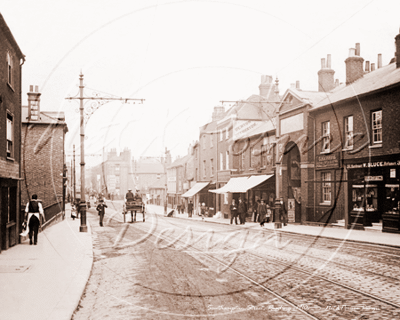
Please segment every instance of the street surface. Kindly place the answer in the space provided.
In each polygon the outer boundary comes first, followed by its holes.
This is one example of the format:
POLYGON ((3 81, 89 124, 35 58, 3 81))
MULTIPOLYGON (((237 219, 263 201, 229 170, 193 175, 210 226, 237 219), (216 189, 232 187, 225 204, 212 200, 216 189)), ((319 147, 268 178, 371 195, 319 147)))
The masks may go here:
POLYGON ((73 320, 90 319, 400 319, 400 249, 356 243, 348 243, 303 235, 282 234, 259 227, 254 228, 165 217, 147 212, 146 222, 142 222, 142 215, 138 214, 135 223, 123 223, 122 204, 117 201, 108 203, 104 227, 99 226, 97 214, 93 207, 88 212, 88 220, 92 226, 94 253, 94 263, 92 273, 73 320))

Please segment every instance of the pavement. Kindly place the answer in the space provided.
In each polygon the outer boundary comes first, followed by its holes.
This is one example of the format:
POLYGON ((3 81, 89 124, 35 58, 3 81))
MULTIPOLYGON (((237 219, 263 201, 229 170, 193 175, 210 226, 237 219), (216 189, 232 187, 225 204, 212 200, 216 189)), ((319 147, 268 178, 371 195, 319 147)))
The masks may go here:
MULTIPOLYGON (((0 253, 0 299, 1 303, 0 314, 0 319, 14 320, 19 319, 42 320, 47 319, 54 320, 70 320, 79 303, 91 273, 93 262, 93 256, 92 237, 90 225, 88 223, 88 232, 79 232, 80 220, 70 218, 70 206, 66 205, 65 219, 47 228, 39 234, 37 245, 29 245, 29 239, 0 253)), ((371 231, 349 230, 342 228, 333 228, 290 224, 279 229, 275 229, 274 223, 266 223, 263 228, 283 232, 325 237, 344 240, 400 247, 400 234, 394 234, 371 231)), ((189 218, 187 213, 179 214, 175 212, 171 219, 187 219, 202 221, 202 217, 195 215, 189 218)), ((212 217, 205 217, 204 222, 211 223, 230 224, 228 219, 212 217)), ((164 208, 160 206, 147 205, 148 212, 164 216, 164 208)), ((247 221, 245 225, 237 225, 237 228, 263 229, 258 223, 247 221)), ((107 210, 107 215, 112 214, 110 206, 107 210)))

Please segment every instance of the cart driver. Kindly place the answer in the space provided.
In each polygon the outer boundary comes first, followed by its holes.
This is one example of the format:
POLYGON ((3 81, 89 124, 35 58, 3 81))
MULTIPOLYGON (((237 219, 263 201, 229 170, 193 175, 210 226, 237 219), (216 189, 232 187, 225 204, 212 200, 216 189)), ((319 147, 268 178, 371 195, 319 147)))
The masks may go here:
POLYGON ((142 199, 139 193, 140 190, 136 189, 135 196, 134 195, 135 200, 140 200, 141 202, 142 199))
POLYGON ((129 201, 133 201, 135 198, 134 194, 132 193, 132 189, 129 188, 127 193, 125 197, 125 202, 129 201))

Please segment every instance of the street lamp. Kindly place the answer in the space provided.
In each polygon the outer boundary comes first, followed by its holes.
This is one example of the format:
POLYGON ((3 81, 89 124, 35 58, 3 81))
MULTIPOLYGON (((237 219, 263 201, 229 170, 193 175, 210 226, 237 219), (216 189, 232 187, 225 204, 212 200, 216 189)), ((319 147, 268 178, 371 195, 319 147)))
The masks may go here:
POLYGON ((106 97, 102 97, 98 95, 94 97, 84 97, 83 92, 84 87, 83 82, 83 76, 82 71, 79 76, 80 81, 79 90, 79 96, 75 97, 71 97, 65 98, 71 100, 77 99, 80 101, 80 105, 79 109, 80 113, 80 135, 81 157, 81 193, 80 206, 81 219, 80 232, 87 232, 86 217, 86 210, 85 187, 85 161, 84 163, 85 156, 84 152, 85 126, 91 115, 103 104, 114 100, 118 100, 126 102, 131 101, 139 100, 143 103, 144 99, 124 98, 120 98, 113 96, 106 97), (85 111, 84 108, 84 100, 91 100, 102 101, 96 107, 92 107, 85 111))

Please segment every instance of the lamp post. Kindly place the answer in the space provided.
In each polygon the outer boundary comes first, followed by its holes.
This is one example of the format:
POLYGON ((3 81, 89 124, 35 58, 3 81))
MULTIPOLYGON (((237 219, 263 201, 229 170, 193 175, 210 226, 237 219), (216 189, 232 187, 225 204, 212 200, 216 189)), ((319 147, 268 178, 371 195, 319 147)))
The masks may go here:
POLYGON ((92 114, 103 104, 115 100, 125 101, 123 102, 139 100, 143 103, 144 99, 124 98, 119 98, 114 96, 102 97, 97 95, 94 97, 85 97, 84 94, 83 74, 80 72, 79 78, 80 82, 79 87, 79 96, 75 97, 68 97, 65 99, 73 100, 78 99, 80 103, 79 112, 80 110, 80 136, 81 158, 81 191, 80 206, 81 219, 80 232, 87 232, 86 217, 86 210, 85 187, 85 156, 84 152, 85 128, 85 124, 89 119, 92 114), (92 100, 101 101, 95 106, 84 110, 84 100, 92 100))

